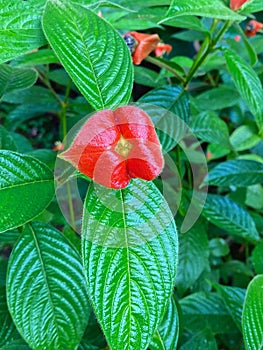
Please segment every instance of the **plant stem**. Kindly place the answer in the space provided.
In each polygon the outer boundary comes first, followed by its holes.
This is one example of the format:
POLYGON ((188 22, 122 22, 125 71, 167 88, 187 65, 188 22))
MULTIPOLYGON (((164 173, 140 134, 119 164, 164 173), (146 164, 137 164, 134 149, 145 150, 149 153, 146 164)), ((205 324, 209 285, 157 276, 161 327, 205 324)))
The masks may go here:
POLYGON ((177 71, 167 64, 158 60, 159 59, 153 58, 155 57, 148 56, 145 60, 161 68, 167 69, 166 70, 171 72, 180 82, 184 84, 185 83, 185 79, 179 74, 178 73, 177 71))

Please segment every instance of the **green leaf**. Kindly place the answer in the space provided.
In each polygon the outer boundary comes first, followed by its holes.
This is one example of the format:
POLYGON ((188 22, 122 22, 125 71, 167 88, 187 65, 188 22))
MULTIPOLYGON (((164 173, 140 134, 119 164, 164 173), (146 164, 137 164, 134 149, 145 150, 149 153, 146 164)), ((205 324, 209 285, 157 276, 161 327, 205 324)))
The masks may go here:
POLYGON ((234 130, 230 137, 230 142, 233 148, 237 151, 241 151, 252 148, 253 147, 261 141, 261 139, 256 133, 256 129, 252 126, 247 125, 243 125, 234 130))
POLYGON ((4 286, 0 286, 0 349, 2 349, 2 345, 3 346, 7 344, 13 340, 19 338, 19 335, 13 322, 10 314, 8 310, 6 299, 6 287, 4 286))
POLYGON ((180 28, 185 28, 203 32, 207 32, 209 30, 208 29, 199 18, 195 17, 196 16, 184 15, 186 16, 181 16, 172 18, 171 20, 167 20, 166 23, 166 25, 172 26, 180 28))
POLYGON ((263 258, 262 260, 263 252, 263 242, 260 242, 254 249, 252 252, 252 262, 255 270, 257 274, 263 274, 263 258))
POLYGON ((241 13, 248 14, 252 13, 257 12, 263 11, 263 4, 261 0, 251 0, 243 4, 243 5, 240 10, 241 13))
POLYGON ((230 251, 228 244, 223 238, 214 238, 209 241, 209 248, 211 252, 212 256, 216 257, 220 257, 228 255, 230 251))
POLYGON ((37 71, 33 69, 27 68, 15 68, 8 66, 10 65, 2 64, 4 65, 0 65, 0 99, 5 93, 9 93, 12 91, 16 90, 20 90, 28 88, 34 84, 36 82, 37 78, 37 71))
POLYGON ((255 184, 247 187, 245 204, 250 207, 254 208, 255 209, 263 209, 263 186, 259 184, 255 184))
POLYGON ((231 160, 221 163, 212 169, 209 173, 208 177, 204 181, 209 183, 210 185, 225 186, 231 186, 244 187, 255 184, 263 182, 263 164, 256 161, 250 160, 242 160, 237 159, 235 160, 231 160))
POLYGON ((246 103, 248 107, 254 116, 256 120, 260 133, 263 132, 263 110, 261 107, 261 103, 263 99, 263 92, 261 82, 255 72, 247 62, 245 61, 234 52, 224 48, 224 53, 227 65, 239 93, 246 103))
POLYGON ((213 195, 209 194, 205 203, 202 214, 210 221, 217 226, 228 231, 231 234, 237 235, 244 238, 248 240, 256 241, 260 238, 256 228, 253 220, 247 211, 241 207, 235 202, 230 199, 230 198, 218 195, 213 195))
POLYGON ((9 133, 4 127, 0 125, 0 149, 2 149, 16 151, 17 149, 16 145, 12 137, 9 133))
POLYGON ((81 92, 95 109, 115 108, 122 104, 128 103, 131 93, 133 81, 133 70, 131 58, 129 50, 126 44, 119 34, 115 31, 111 25, 88 9, 78 5, 58 0, 48 0, 45 9, 43 19, 43 27, 45 34, 59 59, 74 82, 81 92))
POLYGON ((263 334, 263 275, 258 275, 251 281, 248 287, 245 299, 242 318, 242 325, 244 341, 246 346, 247 350, 262 350, 263 334))
POLYGON ((213 334, 209 328, 205 328, 205 329, 199 332, 198 332, 185 343, 180 347, 180 350, 201 350, 199 349, 206 350, 218 350, 217 344, 213 334))
POLYGON ((214 144, 209 144, 207 148, 206 157, 208 161, 215 159, 217 159, 225 156, 229 154, 231 151, 229 147, 224 147, 219 144, 216 144, 212 143, 214 144))
MULTIPOLYGON (((189 97, 187 92, 180 86, 166 86, 151 91, 148 93, 142 96, 139 100, 140 103, 146 103, 158 106, 163 108, 173 113, 186 122, 190 121, 189 120, 190 108, 189 97)), ((169 127, 172 129, 172 126, 169 127)))
POLYGON ((25 340, 20 339, 19 340, 15 340, 7 344, 5 344, 2 348, 1 346, 1 350, 31 350, 28 345, 23 341, 25 340))
POLYGON ((176 303, 173 296, 168 303, 167 309, 161 324, 158 330, 155 334, 150 345, 150 350, 162 350, 160 349, 168 350, 172 350, 176 349, 179 335, 179 318, 176 303))
POLYGON ((191 287, 198 278, 208 263, 208 258, 209 254, 207 232, 204 230, 203 223, 197 224, 185 233, 179 235, 179 262, 178 267, 177 280, 176 285, 179 293, 182 294, 190 287, 191 287))
POLYGON ((134 69, 134 82, 141 85, 146 86, 153 87, 155 88, 164 85, 165 83, 164 79, 160 77, 159 73, 148 68, 140 66, 135 66, 134 69))
POLYGON ((39 214, 45 209, 52 199, 54 194, 54 187, 53 174, 45 164, 31 157, 8 151, 0 151, 0 166, 1 170, 0 177, 0 210, 1 214, 0 219, 0 232, 2 232, 22 225, 31 220, 39 214))
POLYGON ((27 226, 11 253, 7 277, 7 296, 9 309, 17 328, 24 338, 33 349, 38 350, 65 349, 74 350, 80 341, 87 324, 90 310, 84 276, 80 256, 60 232, 49 226, 37 222, 27 226))
POLYGON ((226 307, 233 319, 239 329, 241 330, 242 310, 245 297, 246 290, 244 289, 239 288, 235 287, 225 286, 217 284, 213 284, 218 292, 221 296, 224 302, 226 307))
POLYGON ((153 183, 137 179, 131 182, 129 186, 122 190, 113 190, 98 186, 90 185, 86 198, 84 207, 82 235, 83 259, 86 273, 89 292, 93 307, 110 347, 114 349, 131 350, 146 349, 162 319, 175 282, 178 250, 176 228, 171 213, 165 200, 153 183))
POLYGON ((201 110, 222 110, 220 109, 231 107, 235 105, 239 101, 240 97, 239 93, 236 90, 232 85, 232 87, 227 85, 219 85, 221 86, 206 91, 197 96, 196 99, 198 106, 201 110))
POLYGON ((46 43, 46 41, 41 28, 41 23, 40 21, 45 0, 18 1, 16 0, 1 0, 0 11, 1 22, 0 23, 0 63, 7 61, 39 47, 46 43))
POLYGON ((236 328, 220 296, 216 293, 210 293, 198 292, 181 299, 180 303, 182 310, 184 326, 193 332, 197 332, 202 330, 206 328, 210 328, 214 334, 222 334, 227 333, 231 331, 236 328))
POLYGON ((51 49, 42 49, 35 52, 32 52, 24 55, 12 61, 12 66, 34 66, 46 64, 59 63, 59 59, 57 57, 51 49))
POLYGON ((172 0, 171 5, 166 15, 166 19, 161 22, 161 23, 165 21, 174 17, 188 15, 192 15, 213 18, 223 19, 227 20, 240 21, 245 18, 236 13, 231 10, 220 0, 172 0))
POLYGON ((215 113, 211 112, 202 112, 195 117, 191 123, 191 129, 195 136, 203 141, 211 143, 223 145, 227 148, 229 147, 229 137, 228 128, 225 122, 218 117, 215 113))

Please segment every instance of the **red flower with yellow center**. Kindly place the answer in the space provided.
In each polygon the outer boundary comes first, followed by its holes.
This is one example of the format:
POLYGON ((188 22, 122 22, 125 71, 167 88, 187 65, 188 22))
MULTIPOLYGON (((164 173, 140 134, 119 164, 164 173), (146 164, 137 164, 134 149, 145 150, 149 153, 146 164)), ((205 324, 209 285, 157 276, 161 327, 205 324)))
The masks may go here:
POLYGON ((131 106, 119 107, 116 111, 109 110, 105 110, 95 113, 82 127, 68 149, 60 155, 61 158, 72 163, 80 172, 91 178, 96 182, 104 186, 115 189, 120 189, 126 187, 132 178, 139 178, 150 181, 156 177, 161 173, 164 163, 160 144, 152 122, 147 114, 142 110, 136 107, 131 106))

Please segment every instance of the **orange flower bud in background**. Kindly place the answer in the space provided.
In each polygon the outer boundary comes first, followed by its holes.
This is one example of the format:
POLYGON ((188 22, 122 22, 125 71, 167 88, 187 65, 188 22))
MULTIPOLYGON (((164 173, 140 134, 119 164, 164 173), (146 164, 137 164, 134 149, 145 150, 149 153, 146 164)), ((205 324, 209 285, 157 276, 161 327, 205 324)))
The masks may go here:
POLYGON ((255 20, 250 20, 247 25, 245 29, 245 33, 247 37, 251 37, 256 35, 257 32, 263 28, 263 23, 259 22, 255 20))
POLYGON ((123 37, 127 44, 129 48, 132 55, 132 60, 135 65, 139 65, 157 46, 160 41, 158 34, 148 34, 140 33, 133 31, 134 32, 129 32, 124 35, 123 37))
POLYGON ((165 54, 167 53, 168 54, 171 52, 172 48, 172 46, 168 44, 160 43, 159 42, 154 51, 155 55, 155 56, 160 57, 161 57, 165 54))
POLYGON ((233 10, 237 10, 245 3, 251 1, 249 0, 230 0, 230 8, 233 10))

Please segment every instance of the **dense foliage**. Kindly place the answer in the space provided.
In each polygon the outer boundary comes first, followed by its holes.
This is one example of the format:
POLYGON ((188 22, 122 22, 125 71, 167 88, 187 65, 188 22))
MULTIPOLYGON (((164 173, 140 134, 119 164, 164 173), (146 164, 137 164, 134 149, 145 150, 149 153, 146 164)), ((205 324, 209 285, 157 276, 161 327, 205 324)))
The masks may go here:
MULTIPOLYGON (((95 350, 167 350, 262 349, 263 335, 263 138, 263 37, 262 33, 263 0, 139 0, 96 1, 90 0, 0 0, 0 293, 0 349, 95 350), (100 186, 57 155, 71 145, 97 111, 115 110, 128 104, 148 114, 156 128, 166 165, 161 175, 152 181, 145 181, 145 157, 138 172, 135 163, 132 168, 134 175, 127 187, 100 186)), ((95 145, 100 153, 108 148, 106 131, 102 148, 99 136, 95 145)), ((124 129, 132 130, 134 124, 130 119, 124 129)), ((99 171, 109 172, 105 162, 99 171)), ((147 137, 156 140, 152 129, 147 137)), ((137 124, 135 138, 141 138, 137 124)), ((99 126, 107 119, 102 113, 99 126)), ((85 142, 85 134, 79 140, 85 142)))

